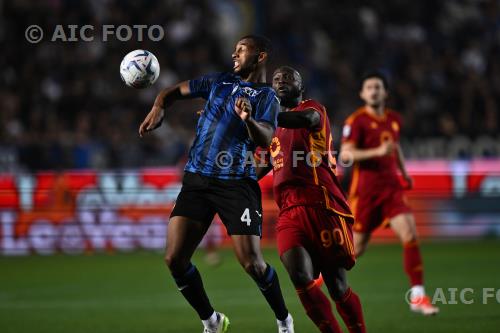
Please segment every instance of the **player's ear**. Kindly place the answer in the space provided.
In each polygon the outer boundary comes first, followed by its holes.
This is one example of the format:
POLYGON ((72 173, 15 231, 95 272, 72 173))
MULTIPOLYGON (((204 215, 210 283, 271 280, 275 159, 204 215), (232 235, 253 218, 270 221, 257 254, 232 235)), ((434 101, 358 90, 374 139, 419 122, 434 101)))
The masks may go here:
POLYGON ((261 63, 267 61, 268 55, 268 53, 266 52, 260 52, 257 59, 258 59, 258 62, 261 63))

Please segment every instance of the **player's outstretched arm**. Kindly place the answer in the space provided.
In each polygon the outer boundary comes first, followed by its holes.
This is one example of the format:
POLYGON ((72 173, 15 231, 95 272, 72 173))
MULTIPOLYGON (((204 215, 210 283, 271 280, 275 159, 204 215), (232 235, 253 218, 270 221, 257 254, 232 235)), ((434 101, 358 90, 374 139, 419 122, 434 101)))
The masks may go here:
POLYGON ((144 120, 141 124, 139 128, 139 134, 142 138, 145 133, 153 130, 161 126, 164 116, 164 112, 165 108, 173 104, 177 100, 190 97, 189 81, 184 81, 171 87, 166 88, 160 91, 155 100, 152 108, 144 120))
POLYGON ((387 141, 382 143, 379 147, 367 149, 358 149, 353 142, 348 142, 343 143, 341 148, 340 157, 343 163, 347 164, 351 162, 357 162, 374 158, 386 156, 391 154, 394 152, 395 144, 391 141, 387 141))
POLYGON ((246 98, 240 98, 242 97, 236 99, 235 106, 235 112, 245 123, 247 127, 248 132, 251 139, 256 145, 266 149, 270 145, 274 131, 274 128, 270 124, 263 122, 259 122, 255 120, 252 116, 252 107, 249 100, 246 98))
POLYGON ((280 112, 278 115, 278 126, 280 127, 293 129, 302 128, 306 128, 311 129, 316 128, 320 125, 321 117, 317 110, 311 109, 307 109, 302 111, 286 112, 280 112))

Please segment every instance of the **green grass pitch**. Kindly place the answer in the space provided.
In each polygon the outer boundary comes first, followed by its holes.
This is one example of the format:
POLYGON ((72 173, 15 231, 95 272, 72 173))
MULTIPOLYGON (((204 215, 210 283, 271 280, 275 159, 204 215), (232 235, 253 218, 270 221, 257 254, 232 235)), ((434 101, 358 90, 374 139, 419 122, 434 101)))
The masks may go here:
MULTIPOLYGON (((161 253, 140 252, 127 254, 103 254, 91 256, 69 256, 0 258, 0 331, 4 333, 44 332, 57 333, 121 332, 126 333, 181 333, 202 331, 201 323, 177 290, 163 263, 161 253)), ((368 332, 500 332, 500 301, 490 297, 487 304, 483 304, 483 288, 500 289, 500 241, 484 241, 479 242, 427 242, 422 245, 426 271, 427 288, 432 296, 436 288, 443 288, 449 302, 451 298, 447 288, 472 288, 475 294, 467 293, 467 301, 474 300, 473 304, 456 304, 440 305, 441 313, 433 318, 410 313, 403 297, 407 289, 407 280, 402 270, 400 245, 372 245, 349 275, 350 284, 362 298, 368 332)), ((237 264, 231 250, 222 250, 224 263, 217 267, 207 267, 198 253, 194 259, 204 278, 206 288, 215 308, 227 314, 231 321, 230 333, 277 332, 274 318, 257 288, 237 264)), ((266 259, 277 268, 288 306, 295 318, 297 333, 318 332, 306 316, 273 248, 264 252, 266 259)))

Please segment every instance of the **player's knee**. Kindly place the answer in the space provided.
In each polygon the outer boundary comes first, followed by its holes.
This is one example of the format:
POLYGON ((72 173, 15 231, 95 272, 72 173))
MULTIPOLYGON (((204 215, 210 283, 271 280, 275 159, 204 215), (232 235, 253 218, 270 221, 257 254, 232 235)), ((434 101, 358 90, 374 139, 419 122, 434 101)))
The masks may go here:
POLYGON ((267 266, 265 262, 262 261, 262 262, 256 259, 251 259, 249 260, 245 260, 241 262, 242 266, 247 273, 248 274, 255 279, 259 279, 264 276, 265 271, 267 266))
POLYGON ((189 265, 189 260, 186 259, 181 256, 174 254, 166 254, 164 258, 165 263, 172 273, 184 272, 188 267, 189 265))
POLYGON ((367 244, 365 243, 359 242, 357 243, 356 243, 354 247, 355 247, 355 255, 357 259, 359 257, 365 252, 367 244))
POLYGON ((401 241, 404 243, 411 243, 416 241, 417 239, 416 234, 410 230, 410 231, 405 232, 401 234, 401 241))
POLYGON ((336 280, 334 284, 331 285, 327 285, 330 294, 335 301, 341 300, 344 296, 348 289, 348 286, 346 281, 338 280, 336 280))
POLYGON ((308 286, 313 280, 313 276, 310 274, 306 272, 302 271, 295 271, 293 272, 289 272, 290 278, 291 279, 293 284, 296 288, 300 288, 308 286))
POLYGON ((408 243, 413 242, 417 240, 417 236, 414 228, 409 224, 408 224, 401 228, 401 229, 399 233, 402 243, 408 243))

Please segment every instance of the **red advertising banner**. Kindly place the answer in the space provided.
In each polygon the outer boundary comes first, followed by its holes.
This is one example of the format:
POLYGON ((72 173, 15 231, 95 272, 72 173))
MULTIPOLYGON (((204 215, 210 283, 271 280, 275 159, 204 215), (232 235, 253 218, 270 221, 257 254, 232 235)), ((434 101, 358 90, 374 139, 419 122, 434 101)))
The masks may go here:
MULTIPOLYGON (((164 248, 168 217, 181 186, 182 173, 176 168, 129 170, 117 172, 76 171, 46 172, 35 174, 0 174, 0 250, 2 255, 50 254, 58 252, 69 253, 85 253, 97 251, 129 251, 137 249, 160 250, 164 248)), ((421 237, 479 237, 491 235, 500 236, 500 161, 488 161, 457 162, 441 161, 414 161, 408 163, 408 168, 415 181, 415 188, 407 193, 415 214, 421 237)), ((274 238, 274 224, 278 211, 272 196, 272 176, 267 176, 260 183, 262 189, 264 213, 263 242, 272 245, 274 238)), ((214 231, 209 233, 219 241, 228 241, 224 229, 216 218, 214 231)), ((375 237, 379 239, 389 239, 394 236, 389 229, 376 231, 375 237)))

